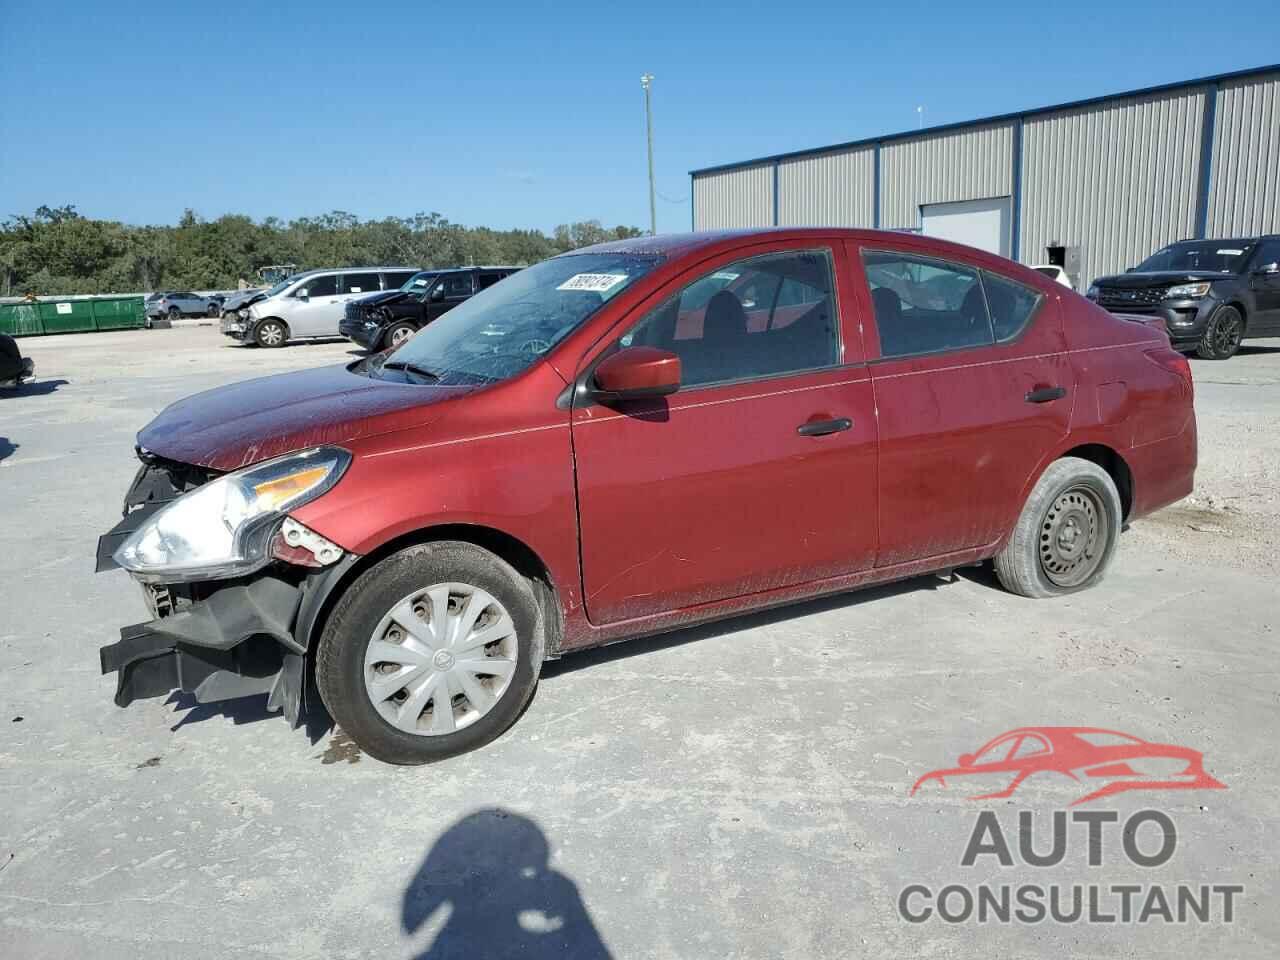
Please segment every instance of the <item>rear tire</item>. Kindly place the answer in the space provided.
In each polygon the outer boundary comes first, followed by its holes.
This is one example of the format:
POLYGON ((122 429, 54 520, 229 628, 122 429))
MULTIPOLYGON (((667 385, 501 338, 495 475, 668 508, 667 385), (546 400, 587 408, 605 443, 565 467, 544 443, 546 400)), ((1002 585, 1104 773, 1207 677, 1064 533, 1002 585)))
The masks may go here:
POLYGON ((1203 359, 1212 360, 1225 360, 1235 355, 1240 346, 1244 331, 1244 321, 1240 312, 1234 307, 1222 306, 1213 314, 1196 348, 1197 355, 1203 359))
POLYGON ((441 541, 406 548, 378 562, 358 578, 338 600, 318 642, 315 676, 323 701, 339 726, 368 754, 390 764, 421 764, 466 752, 494 740, 518 718, 534 692, 544 655, 544 621, 531 583, 497 555, 467 542, 441 541))
POLYGON ((176 321, 182 318, 182 312, 178 307, 174 306, 169 308, 168 313, 169 320, 172 322, 176 321))
POLYGON ((275 319, 267 319, 262 321, 256 326, 253 336, 254 341, 258 346, 266 348, 276 348, 281 347, 288 341, 288 330, 283 321, 275 319))
POLYGON ((1082 591, 1101 581, 1113 557, 1123 519, 1121 501, 1114 481, 1102 467, 1081 458, 1065 457, 1050 464, 1033 489, 1004 549, 994 558, 996 572, 1003 586, 1012 593, 1031 598, 1044 598, 1082 591))

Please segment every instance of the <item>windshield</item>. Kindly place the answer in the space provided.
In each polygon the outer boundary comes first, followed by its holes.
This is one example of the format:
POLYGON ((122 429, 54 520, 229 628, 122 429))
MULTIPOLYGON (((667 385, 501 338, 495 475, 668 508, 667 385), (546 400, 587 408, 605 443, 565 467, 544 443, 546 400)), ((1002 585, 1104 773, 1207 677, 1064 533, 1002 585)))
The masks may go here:
POLYGON ((541 262, 491 286, 433 321, 388 357, 376 359, 369 367, 373 375, 384 375, 383 370, 444 384, 494 383, 523 371, 579 326, 601 306, 661 262, 658 257, 600 253, 563 256, 541 262))
POLYGON ((1232 241, 1200 241, 1173 244, 1157 252, 1137 266, 1134 270, 1142 272, 1163 271, 1207 271, 1236 273, 1243 267, 1252 246, 1250 242, 1232 241))
POLYGON ((282 292, 295 282, 303 278, 304 274, 294 274, 278 282, 266 291, 266 296, 269 297, 275 296, 282 292))
POLYGON ((415 293, 420 296, 426 293, 429 289, 433 280, 438 274, 427 271, 423 271, 412 276, 399 288, 401 292, 411 293, 415 293))

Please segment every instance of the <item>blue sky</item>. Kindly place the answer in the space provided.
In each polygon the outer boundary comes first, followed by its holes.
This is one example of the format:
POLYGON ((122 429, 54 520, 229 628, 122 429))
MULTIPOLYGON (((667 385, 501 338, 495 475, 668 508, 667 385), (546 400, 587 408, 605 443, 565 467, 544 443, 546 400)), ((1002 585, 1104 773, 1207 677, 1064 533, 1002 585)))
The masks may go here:
POLYGON ((1280 61, 1280 20, 1255 3, 1233 16, 1203 2, 1124 2, 1028 3, 805 2, 485 3, 216 0, 212 3, 0 0, 0 216, 71 202, 87 215, 141 223, 174 223, 188 205, 206 219, 228 212, 287 218, 341 209, 369 218, 435 210, 460 223, 549 229, 558 223, 589 218, 648 226, 641 73, 653 75, 659 230, 689 228, 689 168, 913 128, 918 104, 932 125, 1280 61))

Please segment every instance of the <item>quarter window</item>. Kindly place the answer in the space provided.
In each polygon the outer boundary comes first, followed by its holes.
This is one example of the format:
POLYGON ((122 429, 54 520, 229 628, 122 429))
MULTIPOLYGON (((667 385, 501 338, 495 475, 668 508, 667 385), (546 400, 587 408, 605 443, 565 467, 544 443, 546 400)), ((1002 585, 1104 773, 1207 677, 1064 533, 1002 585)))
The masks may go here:
POLYGON ((480 273, 478 276, 478 290, 484 290, 498 282, 507 275, 504 273, 480 273))
POLYGON ((863 259, 884 357, 901 357, 941 351, 990 345, 994 340, 978 270, 955 263, 893 252, 863 251, 863 259))
POLYGON ((359 274, 348 274, 343 276, 342 294, 355 294, 375 292, 380 290, 379 273, 361 273, 359 274))
POLYGON ((689 387, 777 375, 837 365, 840 361, 840 344, 830 256, 824 249, 766 255, 724 266, 692 283, 650 313, 619 342, 621 346, 647 345, 677 353, 682 363, 682 386, 689 387))

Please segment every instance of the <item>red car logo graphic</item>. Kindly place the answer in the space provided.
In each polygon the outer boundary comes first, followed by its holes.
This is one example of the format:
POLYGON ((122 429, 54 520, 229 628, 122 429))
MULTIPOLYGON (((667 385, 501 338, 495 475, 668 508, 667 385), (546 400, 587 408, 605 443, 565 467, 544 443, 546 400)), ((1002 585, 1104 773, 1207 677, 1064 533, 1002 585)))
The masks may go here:
POLYGON ((1031 777, 1035 782, 1054 781, 1059 785, 1078 785, 1086 791, 1072 806, 1130 790, 1175 789, 1225 789, 1225 785, 1204 771, 1201 753, 1184 747, 1149 742, 1128 734, 1091 727, 1035 727, 1012 730, 990 741, 975 753, 961 755, 955 768, 934 770, 919 778, 911 789, 911 796, 923 787, 964 790, 968 799, 980 800, 1006 798, 1031 777))

